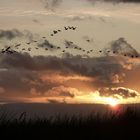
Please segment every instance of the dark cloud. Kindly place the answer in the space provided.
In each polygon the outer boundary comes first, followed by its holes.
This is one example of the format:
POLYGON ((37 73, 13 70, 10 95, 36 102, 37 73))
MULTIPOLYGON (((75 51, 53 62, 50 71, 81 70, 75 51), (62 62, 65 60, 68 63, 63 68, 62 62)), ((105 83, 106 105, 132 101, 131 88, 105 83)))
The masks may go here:
POLYGON ((37 24, 42 25, 43 25, 39 20, 35 19, 32 20, 32 21, 37 24))
POLYGON ((48 103, 53 104, 57 104, 61 102, 55 99, 47 99, 48 103))
POLYGON ((61 4, 63 0, 41 0, 44 5, 45 8, 49 10, 53 10, 59 6, 61 4))
MULTIPOLYGON (((64 99, 67 97, 72 99, 80 92, 75 89, 79 89, 78 83, 82 83, 90 85, 89 89, 99 90, 101 96, 113 95, 114 96, 118 95, 124 98, 136 97, 135 92, 129 92, 129 90, 122 88, 111 88, 114 87, 120 87, 121 84, 125 82, 125 77, 127 77, 126 73, 131 70, 133 66, 132 62, 127 61, 126 57, 114 56, 92 57, 83 58, 82 56, 74 56, 71 54, 67 54, 62 57, 50 56, 31 56, 27 53, 19 54, 21 53, 16 53, 11 55, 5 54, 1 54, 0 59, 0 88, 2 92, 0 95, 0 97, 6 98, 7 97, 26 97, 39 96, 43 96, 47 98, 51 96, 54 97, 60 97, 64 99), (72 78, 75 76, 85 78, 85 80, 77 79, 72 78), (104 91, 104 87, 110 87, 106 90, 109 92, 104 91)), ((114 49, 119 52, 122 45, 128 48, 136 53, 134 49, 122 38, 119 39, 111 44, 112 52, 114 49)), ((52 45, 49 41, 45 40, 44 42, 39 44, 39 47, 44 47, 49 49, 53 49, 50 47, 56 48, 56 46, 52 45)), ((138 74, 139 69, 137 69, 138 74)))
POLYGON ((40 23, 40 21, 36 19, 31 20, 36 23, 40 23))
POLYGON ((21 31, 17 29, 12 29, 10 30, 0 30, 0 39, 4 39, 11 40, 17 38, 21 38, 22 37, 26 38, 31 41, 35 38, 39 36, 36 34, 34 34, 27 30, 21 31))
POLYGON ((99 1, 102 2, 113 2, 114 4, 121 3, 140 3, 140 0, 86 0, 92 3, 99 2, 99 1))
POLYGON ((139 3, 140 1, 140 0, 104 0, 102 1, 112 2, 116 2, 117 4, 117 2, 130 3, 139 3))
POLYGON ((104 53, 105 55, 109 55, 111 50, 111 52, 113 52, 117 53, 117 54, 129 56, 131 57, 132 56, 137 57, 135 56, 139 56, 139 53, 135 50, 137 49, 135 49, 127 42, 125 38, 120 38, 116 40, 111 42, 109 45, 109 47, 104 48, 104 53))
POLYGON ((46 48, 53 51, 54 50, 56 50, 57 46, 54 45, 47 40, 42 41, 44 42, 38 44, 38 47, 45 48, 46 48))
POLYGON ((76 74, 85 76, 90 77, 96 78, 99 83, 109 84, 114 83, 116 82, 112 80, 112 77, 116 75, 121 73, 122 70, 123 72, 124 66, 122 65, 130 65, 126 63, 125 60, 116 58, 117 57, 111 57, 91 58, 83 58, 80 56, 74 56, 68 57, 66 56, 62 58, 57 57, 53 57, 49 56, 48 57, 40 56, 31 57, 30 55, 26 54, 20 55, 22 54, 15 54, 11 56, 4 55, 1 59, 1 69, 6 68, 11 69, 9 68, 18 69, 23 69, 31 71, 43 71, 47 70, 54 71, 60 71, 63 75, 68 74, 76 74), (121 61, 123 62, 121 65, 121 61))
POLYGON ((112 96, 110 97, 119 98, 128 98, 132 97, 132 98, 136 97, 140 95, 139 93, 133 90, 126 88, 122 87, 118 87, 116 88, 103 88, 99 89, 100 96, 108 97, 112 96))
POLYGON ((0 30, 0 38, 3 38, 1 39, 5 38, 9 40, 10 40, 16 37, 22 37, 23 35, 23 33, 16 29, 12 29, 14 30, 0 30))
POLYGON ((28 93, 31 88, 36 88, 37 90, 38 91, 43 93, 49 90, 54 87, 60 86, 58 81, 58 83, 50 82, 54 79, 49 79, 45 82, 42 80, 41 75, 45 72, 47 72, 43 75, 49 76, 50 75, 49 71, 53 76, 57 73, 62 76, 66 76, 77 75, 88 77, 94 79, 93 85, 98 87, 115 85, 121 82, 123 77, 123 73, 126 69, 128 67, 124 67, 124 65, 130 65, 124 62, 125 61, 114 57, 90 58, 83 58, 80 56, 74 56, 70 58, 68 57, 63 57, 63 58, 47 56, 46 57, 42 56, 36 56, 32 57, 28 54, 19 54, 18 53, 11 55, 7 55, 5 54, 1 55, 0 65, 0 69, 2 69, 2 71, 0 71, 0 84, 2 88, 7 89, 9 90, 7 91, 21 92, 28 93))

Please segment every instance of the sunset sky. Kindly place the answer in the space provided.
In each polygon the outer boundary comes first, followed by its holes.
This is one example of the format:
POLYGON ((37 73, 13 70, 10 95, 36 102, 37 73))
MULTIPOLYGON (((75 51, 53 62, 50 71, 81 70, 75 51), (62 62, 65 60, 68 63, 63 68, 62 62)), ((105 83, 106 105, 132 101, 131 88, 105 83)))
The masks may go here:
POLYGON ((139 103, 140 101, 140 48, 140 0, 0 0, 0 50, 5 49, 10 46, 10 49, 16 51, 16 53, 10 54, 0 54, 0 103, 9 102, 29 102, 52 103, 101 103, 105 104, 130 103, 139 103), (68 27, 69 26, 77 27, 76 30, 71 30, 65 31, 64 27, 68 27), (53 36, 51 36, 54 30, 58 30, 58 28, 61 32, 53 36), (75 46, 86 51, 75 50, 75 46), (59 50, 55 49, 58 47, 62 48, 59 50), (17 49, 16 44, 20 44, 17 49), (53 45, 53 50, 49 47, 53 45), (70 40, 73 44, 69 45, 70 40), (89 54, 85 53, 92 50, 89 54), (31 47, 31 51, 27 49, 31 47), (37 46, 40 49, 36 49, 37 46), (47 52, 45 48, 48 48, 47 52))

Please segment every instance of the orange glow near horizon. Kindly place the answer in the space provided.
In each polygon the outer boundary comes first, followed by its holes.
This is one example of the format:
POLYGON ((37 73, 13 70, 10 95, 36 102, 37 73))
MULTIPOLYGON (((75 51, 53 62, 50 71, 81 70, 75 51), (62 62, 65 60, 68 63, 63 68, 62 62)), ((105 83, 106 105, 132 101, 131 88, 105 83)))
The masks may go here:
POLYGON ((106 103, 113 107, 117 106, 118 105, 118 101, 113 98, 109 97, 111 98, 106 98, 106 103))
MULTIPOLYGON (((52 92, 53 94, 55 93, 55 96, 51 96, 51 93, 49 94, 45 94, 49 96, 42 96, 40 95, 36 96, 32 96, 32 94, 30 98, 16 98, 17 101, 25 102, 38 103, 58 103, 75 104, 101 104, 108 105, 114 108, 118 106, 120 104, 125 104, 140 103, 140 96, 128 98, 123 98, 123 97, 118 95, 118 96, 115 97, 111 96, 106 97, 104 96, 100 96, 100 93, 98 91, 92 92, 81 91, 69 88, 68 90, 72 91, 69 93, 73 93, 74 95, 73 97, 65 96, 57 94, 56 93, 57 92, 52 92)), ((59 91, 58 92, 59 94, 59 91)))

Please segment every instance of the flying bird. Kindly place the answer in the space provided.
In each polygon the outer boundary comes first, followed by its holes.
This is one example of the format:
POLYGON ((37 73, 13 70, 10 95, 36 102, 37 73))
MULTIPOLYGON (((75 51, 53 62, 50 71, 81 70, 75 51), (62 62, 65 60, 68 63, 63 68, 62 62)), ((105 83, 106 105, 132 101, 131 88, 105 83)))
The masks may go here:
POLYGON ((16 47, 21 46, 21 44, 17 44, 17 45, 14 46, 16 47))
POLYGON ((72 29, 72 27, 68 26, 69 29, 72 29))
POLYGON ((69 28, 65 27, 64 26, 65 30, 69 30, 67 29, 69 28))
POLYGON ((76 30, 77 27, 72 27, 73 30, 76 30))
POLYGON ((90 40, 88 39, 85 41, 90 42, 90 40))
POLYGON ((57 47, 57 49, 60 49, 60 47, 57 47))
POLYGON ((59 32, 54 30, 53 33, 56 34, 59 32))
POLYGON ((36 43, 37 41, 36 40, 32 41, 36 43))
POLYGON ((28 51, 31 51, 31 48, 28 48, 28 51))

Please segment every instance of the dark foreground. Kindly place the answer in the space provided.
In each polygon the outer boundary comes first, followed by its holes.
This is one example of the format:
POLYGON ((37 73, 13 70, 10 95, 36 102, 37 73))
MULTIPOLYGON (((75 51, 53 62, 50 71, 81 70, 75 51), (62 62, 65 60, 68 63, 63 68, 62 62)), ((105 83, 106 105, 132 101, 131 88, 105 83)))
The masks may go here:
POLYGON ((65 115, 65 116, 56 115, 55 117, 44 118, 39 118, 37 117, 33 119, 26 119, 26 112, 24 112, 17 118, 5 119, 8 118, 6 113, 1 114, 0 119, 0 132, 1 138, 3 135, 6 140, 6 137, 10 137, 10 139, 15 138, 21 139, 22 138, 29 138, 29 137, 46 140, 47 139, 79 139, 86 139, 86 140, 90 139, 94 140, 95 139, 102 140, 106 140, 110 139, 113 140, 117 140, 124 139, 122 140, 135 139, 140 139, 140 112, 129 108, 124 111, 117 110, 112 112, 107 112, 107 114, 102 116, 94 113, 87 116, 69 116, 65 115))

